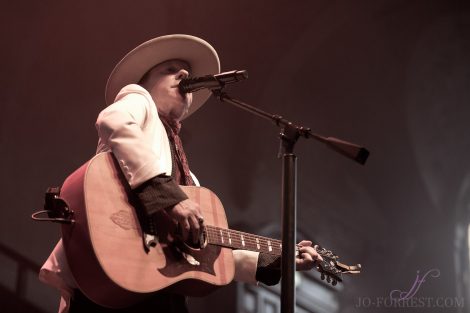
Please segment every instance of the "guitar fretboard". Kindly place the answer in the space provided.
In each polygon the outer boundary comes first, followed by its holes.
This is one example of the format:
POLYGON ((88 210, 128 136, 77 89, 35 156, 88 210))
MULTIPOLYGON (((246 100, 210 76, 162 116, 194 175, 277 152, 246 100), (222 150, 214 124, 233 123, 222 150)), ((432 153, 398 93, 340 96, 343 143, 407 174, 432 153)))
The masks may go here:
POLYGON ((217 245, 234 249, 241 249, 253 251, 262 252, 279 256, 282 254, 282 242, 279 240, 238 231, 216 227, 207 224, 206 228, 207 240, 209 244, 217 245))

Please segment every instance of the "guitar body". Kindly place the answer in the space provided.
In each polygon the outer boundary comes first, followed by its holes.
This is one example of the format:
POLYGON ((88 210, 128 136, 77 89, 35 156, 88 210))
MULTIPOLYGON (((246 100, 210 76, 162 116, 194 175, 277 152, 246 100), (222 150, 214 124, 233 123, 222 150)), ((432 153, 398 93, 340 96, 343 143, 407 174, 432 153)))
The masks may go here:
MULTIPOLYGON (((63 184, 60 196, 74 213, 75 223, 62 225, 62 236, 68 263, 78 286, 85 295, 96 303, 106 307, 119 308, 131 305, 156 292, 173 292, 198 296, 205 295, 217 287, 230 283, 234 275, 234 263, 231 249, 208 244, 204 249, 196 250, 184 246, 177 248, 172 244, 168 243, 166 235, 174 225, 163 214, 156 226, 160 237, 156 246, 145 251, 143 241, 142 232, 136 211, 128 196, 128 186, 112 154, 103 153, 96 156, 69 176, 63 184), (183 254, 189 254, 198 262, 193 266, 183 254)), ((227 221, 223 207, 218 197, 207 188, 192 187, 182 187, 190 199, 200 204, 206 224, 228 229, 227 221)))

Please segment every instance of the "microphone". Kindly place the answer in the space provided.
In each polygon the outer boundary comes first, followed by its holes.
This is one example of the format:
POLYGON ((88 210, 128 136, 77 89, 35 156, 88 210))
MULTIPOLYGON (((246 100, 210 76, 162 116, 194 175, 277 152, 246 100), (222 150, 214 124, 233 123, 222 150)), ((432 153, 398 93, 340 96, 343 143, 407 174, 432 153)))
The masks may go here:
POLYGON ((227 84, 229 84, 244 80, 248 78, 248 74, 246 70, 236 70, 213 75, 208 75, 200 77, 186 78, 181 80, 178 86, 179 90, 181 94, 190 93, 206 88, 211 90, 214 89, 223 88, 227 84))

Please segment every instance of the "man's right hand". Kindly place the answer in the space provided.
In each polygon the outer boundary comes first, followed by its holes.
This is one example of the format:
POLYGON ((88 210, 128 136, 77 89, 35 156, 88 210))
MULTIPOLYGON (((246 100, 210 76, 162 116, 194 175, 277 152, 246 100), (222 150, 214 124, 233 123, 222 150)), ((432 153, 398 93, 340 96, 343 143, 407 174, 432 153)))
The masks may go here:
POLYGON ((184 241, 192 240, 193 243, 198 243, 202 229, 203 221, 204 221, 199 204, 189 199, 187 199, 180 202, 174 206, 165 210, 174 222, 178 224, 182 232, 182 236, 184 241))

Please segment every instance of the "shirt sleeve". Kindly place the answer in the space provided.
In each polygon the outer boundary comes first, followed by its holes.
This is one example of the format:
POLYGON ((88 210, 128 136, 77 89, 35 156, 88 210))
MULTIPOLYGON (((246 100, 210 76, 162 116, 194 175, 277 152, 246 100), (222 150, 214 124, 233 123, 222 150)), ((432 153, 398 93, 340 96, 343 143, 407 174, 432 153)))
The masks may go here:
POLYGON ((260 253, 257 264, 256 279, 261 282, 269 286, 274 285, 279 283, 281 276, 281 272, 280 268, 281 258, 280 256, 276 256, 264 253, 260 253))
POLYGON ((268 254, 243 250, 234 250, 233 253, 235 265, 235 280, 241 282, 255 284, 259 282, 270 286, 279 283, 281 276, 280 265, 281 257, 268 254))
POLYGON ((117 159, 122 171, 132 188, 136 187, 142 183, 160 174, 165 173, 164 169, 160 168, 160 156, 155 153, 148 141, 143 131, 149 118, 155 119, 159 117, 154 103, 147 91, 141 87, 136 85, 128 85, 121 90, 117 97, 115 102, 109 106, 100 113, 96 122, 96 126, 100 140, 105 145, 109 147, 117 159))
POLYGON ((134 193, 145 211, 146 215, 149 216, 156 213, 162 209, 172 207, 178 203, 188 198, 187 196, 171 176, 159 175, 145 182, 133 190, 134 193))

